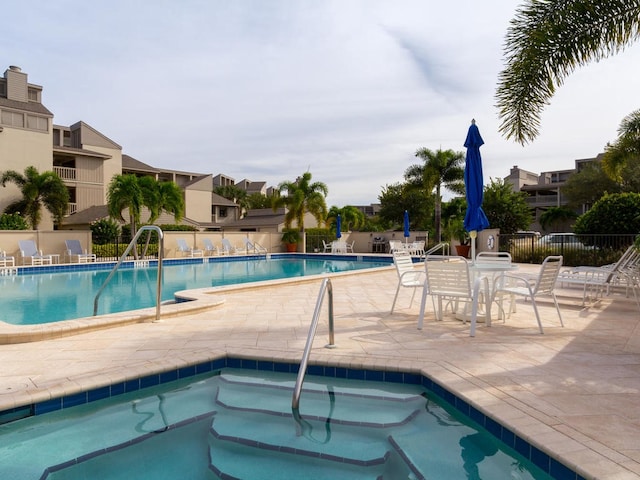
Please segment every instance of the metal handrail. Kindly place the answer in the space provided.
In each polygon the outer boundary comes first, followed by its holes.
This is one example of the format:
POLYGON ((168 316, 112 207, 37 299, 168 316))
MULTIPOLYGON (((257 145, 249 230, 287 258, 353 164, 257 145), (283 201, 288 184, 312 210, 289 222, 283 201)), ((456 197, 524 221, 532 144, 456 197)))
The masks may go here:
POLYGON ((324 348, 335 348, 334 337, 333 300, 333 296, 332 287, 330 279, 325 278, 322 283, 315 308, 306 343, 301 361, 292 399, 292 407, 294 414, 298 411, 302 386, 306 372, 309 357, 313 341, 317 328, 321 308, 325 293, 328 292, 329 343, 324 348))
POLYGON ((442 242, 438 244, 436 244, 436 245, 425 252, 425 257, 439 250, 442 250, 444 255, 448 255, 449 254, 450 244, 447 242, 442 242))
POLYGON ((104 282, 97 293, 94 300, 94 307, 93 316, 97 315, 99 297, 119 267, 123 262, 132 248, 136 243, 143 231, 155 231, 158 235, 158 269, 157 280, 156 303, 156 321, 160 320, 161 295, 162 287, 162 265, 164 246, 163 232, 158 226, 152 225, 147 225, 140 228, 104 282))

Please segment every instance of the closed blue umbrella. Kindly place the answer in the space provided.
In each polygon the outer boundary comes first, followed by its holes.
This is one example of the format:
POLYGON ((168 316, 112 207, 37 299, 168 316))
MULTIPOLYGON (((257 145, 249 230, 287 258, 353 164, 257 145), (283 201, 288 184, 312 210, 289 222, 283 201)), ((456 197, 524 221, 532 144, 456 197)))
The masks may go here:
POLYGON ((406 243, 408 238, 410 235, 410 230, 409 215, 407 210, 405 210, 404 215, 404 231, 405 243, 406 243))
POLYGON ((340 214, 338 214, 336 220, 336 238, 340 239, 342 235, 341 234, 341 218, 340 214))
POLYGON ((464 175, 464 179, 466 192, 467 208, 464 220, 464 229, 471 234, 471 255, 472 261, 475 261, 475 239, 478 231, 481 231, 489 226, 489 222, 482 208, 483 196, 483 181, 482 164, 480 152, 480 147, 484 142, 476 125, 474 120, 472 120, 464 145, 467 149, 464 175))

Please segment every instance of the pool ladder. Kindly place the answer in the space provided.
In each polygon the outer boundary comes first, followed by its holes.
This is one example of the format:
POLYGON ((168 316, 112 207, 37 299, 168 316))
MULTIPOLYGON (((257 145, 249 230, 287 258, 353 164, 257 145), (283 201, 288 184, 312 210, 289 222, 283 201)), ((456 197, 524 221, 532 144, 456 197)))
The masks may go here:
POLYGON ((143 232, 148 231, 150 236, 152 230, 158 234, 158 269, 157 278, 156 301, 156 311, 155 320, 159 322, 160 318, 161 297, 162 289, 162 267, 164 244, 163 232, 157 225, 145 225, 140 228, 104 282, 97 293, 94 300, 94 305, 93 316, 97 315, 99 297, 116 272, 119 267, 127 257, 132 248, 135 246, 137 241, 143 232))
POLYGON ((329 332, 329 344, 325 345, 325 348, 335 348, 334 337, 333 295, 332 286, 331 282, 329 278, 325 278, 322 282, 309 331, 306 343, 300 365, 292 399, 292 408, 294 416, 298 413, 300 397, 312 345, 316 332, 320 313, 325 294, 328 292, 328 310, 329 332))

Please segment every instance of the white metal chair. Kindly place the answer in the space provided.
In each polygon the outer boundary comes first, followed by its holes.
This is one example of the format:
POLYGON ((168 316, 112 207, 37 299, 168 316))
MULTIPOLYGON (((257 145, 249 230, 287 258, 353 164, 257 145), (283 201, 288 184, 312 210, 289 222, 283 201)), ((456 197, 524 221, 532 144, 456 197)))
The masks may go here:
POLYGON ((539 328, 541 334, 544 333, 538 309, 536 303, 536 297, 547 295, 551 296, 557 311, 561 326, 564 326, 560 310, 554 290, 558 275, 562 266, 563 256, 547 256, 542 264, 539 273, 535 279, 529 279, 525 277, 504 273, 497 278, 493 289, 493 300, 498 299, 498 304, 501 309, 501 314, 505 315, 499 298, 504 295, 517 295, 530 298, 536 317, 539 328))
POLYGON ((188 246, 185 240, 181 238, 176 240, 178 245, 177 250, 183 254, 183 256, 198 257, 203 257, 204 253, 202 250, 194 248, 188 246))
MULTIPOLYGON (((428 255, 425 260, 426 285, 423 291, 420 312, 418 319, 418 329, 422 329, 423 325, 427 295, 431 295, 433 300, 436 320, 443 320, 443 301, 448 301, 457 308, 459 302, 466 302, 471 304, 471 319, 470 336, 475 336, 480 289, 483 285, 483 299, 490 299, 489 292, 489 283, 486 277, 479 277, 472 281, 472 277, 469 268, 469 263, 465 258, 458 256, 434 256, 428 255)), ((490 324, 490 309, 485 307, 486 324, 490 324)))
POLYGON ((402 287, 407 288, 413 288, 410 306, 412 305, 415 294, 417 288, 424 288, 426 278, 424 272, 415 268, 411 257, 408 252, 401 250, 397 250, 393 252, 394 264, 396 268, 398 276, 398 283, 390 313, 393 313, 400 290, 402 287))

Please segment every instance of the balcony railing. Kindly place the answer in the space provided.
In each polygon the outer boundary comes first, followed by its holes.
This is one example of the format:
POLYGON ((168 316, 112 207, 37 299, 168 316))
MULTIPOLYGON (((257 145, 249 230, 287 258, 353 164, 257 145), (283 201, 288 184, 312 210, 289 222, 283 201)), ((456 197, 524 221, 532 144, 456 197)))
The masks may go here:
POLYGON ((77 212, 77 203, 69 203, 67 209, 66 217, 77 212))
POLYGON ((63 180, 76 180, 76 170, 77 169, 68 167, 54 166, 53 169, 56 174, 63 180))

